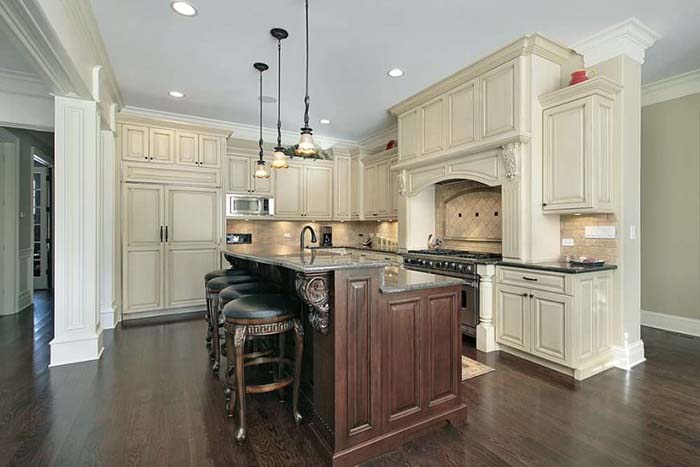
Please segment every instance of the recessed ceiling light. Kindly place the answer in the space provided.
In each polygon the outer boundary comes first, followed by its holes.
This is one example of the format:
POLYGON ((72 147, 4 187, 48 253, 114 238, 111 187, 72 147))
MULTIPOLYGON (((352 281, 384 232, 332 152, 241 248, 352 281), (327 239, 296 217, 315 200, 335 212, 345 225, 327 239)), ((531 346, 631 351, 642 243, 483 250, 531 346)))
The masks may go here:
POLYGON ((183 93, 184 92, 172 90, 174 91, 169 91, 168 95, 169 94, 172 97, 178 98, 182 98, 186 95, 183 93))
POLYGON ((325 124, 326 125, 331 123, 332 122, 328 119, 321 119, 320 122, 321 124, 325 124))
POLYGON ((404 73, 404 71, 398 68, 393 68, 387 72, 387 75, 394 78, 401 77, 404 73))
POLYGON ((181 15, 190 17, 196 15, 197 11, 190 3, 183 1, 176 1, 171 3, 171 8, 177 13, 181 15))

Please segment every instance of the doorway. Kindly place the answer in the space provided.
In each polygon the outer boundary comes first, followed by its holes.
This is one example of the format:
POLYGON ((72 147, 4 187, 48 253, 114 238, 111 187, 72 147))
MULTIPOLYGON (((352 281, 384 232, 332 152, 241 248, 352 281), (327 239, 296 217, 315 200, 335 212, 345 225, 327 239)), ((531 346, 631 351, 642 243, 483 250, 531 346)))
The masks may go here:
POLYGON ((51 167, 35 155, 32 176, 32 210, 33 232, 33 280, 34 290, 52 289, 52 250, 51 246, 52 240, 52 186, 51 167))

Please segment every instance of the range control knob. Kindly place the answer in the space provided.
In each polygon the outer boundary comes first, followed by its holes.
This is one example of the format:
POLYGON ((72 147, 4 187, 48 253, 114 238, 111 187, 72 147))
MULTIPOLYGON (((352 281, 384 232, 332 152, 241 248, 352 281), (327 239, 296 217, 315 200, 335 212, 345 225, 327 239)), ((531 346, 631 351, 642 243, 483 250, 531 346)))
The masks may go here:
POLYGON ((456 268, 458 271, 462 271, 464 267, 462 264, 458 264, 456 268))
POLYGON ((434 265, 433 261, 428 261, 427 264, 429 267, 433 267, 434 265))

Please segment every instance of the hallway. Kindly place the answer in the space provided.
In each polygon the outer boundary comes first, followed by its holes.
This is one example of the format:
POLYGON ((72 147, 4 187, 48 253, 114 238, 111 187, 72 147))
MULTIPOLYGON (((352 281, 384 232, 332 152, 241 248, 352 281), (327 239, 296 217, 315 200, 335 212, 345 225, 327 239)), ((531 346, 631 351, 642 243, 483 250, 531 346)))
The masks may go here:
MULTIPOLYGON (((224 417, 222 391, 208 369, 204 339, 205 323, 198 319, 161 324, 139 325, 105 332, 105 353, 101 361, 47 368, 53 327, 50 296, 39 292, 34 307, 16 315, 0 318, 0 419, 4 424, 0 436, 0 465, 169 465, 302 466, 321 465, 316 452, 289 417, 277 417, 279 403, 274 395, 249 397, 249 440, 239 448, 233 441, 235 423, 224 417)), ((462 396, 469 408, 469 424, 434 430, 367 464, 372 466, 519 465, 693 465, 700 455, 699 339, 643 327, 648 362, 627 373, 616 368, 581 383, 507 354, 480 354, 465 340, 464 353, 496 368, 495 372, 464 382, 462 396)))

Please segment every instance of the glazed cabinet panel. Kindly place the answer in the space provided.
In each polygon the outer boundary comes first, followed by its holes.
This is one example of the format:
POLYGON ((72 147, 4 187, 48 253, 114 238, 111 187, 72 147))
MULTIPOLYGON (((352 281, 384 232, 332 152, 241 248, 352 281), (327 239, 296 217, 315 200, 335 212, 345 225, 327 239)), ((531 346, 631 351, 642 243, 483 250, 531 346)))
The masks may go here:
POLYGON ((175 131, 175 151, 176 163, 180 165, 190 166, 190 167, 199 165, 199 154, 198 135, 194 133, 182 131, 175 131))
POLYGON ((353 196, 354 192, 352 180, 352 161, 351 157, 335 156, 334 166, 335 173, 333 179, 334 185, 333 196, 334 202, 333 219, 350 219, 352 215, 353 196))
POLYGON ((157 163, 165 163, 169 164, 175 162, 175 133, 173 130, 157 128, 149 128, 149 161, 157 163))
POLYGON ((126 160, 145 161, 149 161, 149 146, 148 141, 149 131, 148 127, 133 125, 122 125, 121 128, 122 132, 121 139, 121 150, 122 158, 126 160))
POLYGON ((519 94, 517 86, 519 85, 519 71, 518 58, 483 74, 480 79, 481 87, 481 138, 491 138, 517 129, 519 114, 519 94))
POLYGON ((554 214, 571 213, 604 213, 613 211, 612 158, 614 136, 613 99, 590 90, 594 83, 582 83, 582 97, 562 101, 545 106, 543 112, 543 210, 554 214))
POLYGON ((446 106, 444 97, 440 97, 422 106, 420 110, 421 144, 421 155, 428 155, 440 152, 446 149, 446 106))
POLYGON ((332 167, 326 167, 309 165, 304 168, 305 176, 304 175, 305 209, 303 215, 313 220, 328 220, 332 219, 333 198, 333 171, 332 167))
POLYGON ((449 127, 449 148, 456 148, 474 142, 477 138, 478 131, 477 128, 478 116, 477 97, 477 80, 473 80, 463 85, 448 93, 449 127))
POLYGON ((234 156, 228 155, 226 158, 226 193, 234 193, 247 194, 251 193, 251 166, 253 162, 251 157, 241 156, 234 156))
POLYGON ((499 285, 495 288, 496 298, 496 341, 505 344, 514 348, 526 351, 530 351, 530 306, 529 297, 530 291, 525 288, 501 285, 499 285))
POLYGON ((419 113, 418 108, 402 115, 398 118, 399 124, 399 158, 402 160, 408 160, 416 157, 419 155, 420 149, 419 113))
POLYGON ((279 170, 274 179, 275 189, 275 193, 279 194, 275 200, 275 217, 286 217, 293 218, 302 217, 304 209, 304 166, 290 163, 287 169, 279 170))
POLYGON ((573 328, 573 302, 571 297, 562 295, 536 291, 530 291, 532 322, 532 353, 539 357, 559 363, 569 367, 573 362, 573 338, 572 334, 573 328))
POLYGON ((198 143, 199 165, 212 168, 221 168, 221 155, 224 150, 225 141, 222 137, 215 135, 198 135, 198 143))

